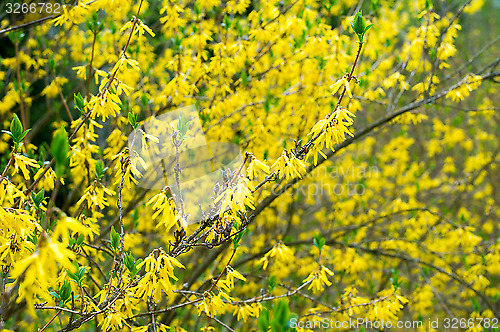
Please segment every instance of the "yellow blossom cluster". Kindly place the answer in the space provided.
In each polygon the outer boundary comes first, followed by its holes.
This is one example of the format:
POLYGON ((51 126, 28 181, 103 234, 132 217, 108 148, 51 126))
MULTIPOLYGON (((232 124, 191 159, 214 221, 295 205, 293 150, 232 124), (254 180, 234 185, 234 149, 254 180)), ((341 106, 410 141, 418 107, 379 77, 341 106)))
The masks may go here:
POLYGON ((373 321, 423 321, 452 315, 477 322, 469 331, 488 329, 499 314, 498 305, 500 266, 498 176, 499 150, 498 35, 491 3, 480 0, 450 2, 444 5, 422 0, 397 2, 342 0, 338 1, 168 0, 68 0, 57 14, 20 25, 15 15, 0 19, 0 39, 4 40, 0 66, 0 331, 219 331, 288 331, 293 321, 321 322, 325 318, 339 322, 360 318, 373 321), (231 143, 235 151, 216 151, 214 143, 231 143), (176 112, 181 114, 168 124, 158 119, 176 112), (215 182, 192 181, 205 177, 215 182), (188 119, 183 111, 193 109, 188 119))

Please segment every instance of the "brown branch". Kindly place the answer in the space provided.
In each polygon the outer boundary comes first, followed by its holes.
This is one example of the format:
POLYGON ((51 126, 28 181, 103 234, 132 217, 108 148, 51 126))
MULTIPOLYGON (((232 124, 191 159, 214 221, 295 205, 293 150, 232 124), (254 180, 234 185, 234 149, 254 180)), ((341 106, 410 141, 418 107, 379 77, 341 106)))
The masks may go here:
POLYGON ((7 172, 11 165, 14 159, 14 155, 12 153, 12 155, 9 159, 5 168, 0 177, 0 184, 1 184, 3 180, 6 176, 7 172))
MULTIPOLYGON (((420 99, 409 104, 388 115, 381 118, 370 125, 362 129, 352 137, 335 146, 334 151, 330 150, 326 152, 326 158, 319 156, 317 165, 309 165, 306 170, 306 175, 311 173, 315 169, 321 165, 327 160, 331 158, 340 151, 346 148, 376 130, 382 127, 399 116, 403 114, 428 104, 431 104, 445 96, 450 91, 460 86, 463 82, 462 81, 436 94, 426 98, 420 99)), ((304 178, 296 178, 292 179, 279 189, 275 190, 260 203, 255 209, 252 216, 250 218, 250 222, 277 198, 304 178)), ((500 71, 489 73, 481 76, 483 80, 490 79, 500 76, 500 71)))
POLYGON ((91 57, 89 65, 88 75, 86 85, 86 100, 89 101, 90 93, 90 83, 92 74, 93 66, 94 52, 97 34, 95 31, 93 34, 93 39, 91 53, 91 57))
POLYGON ((207 292, 206 292, 207 294, 210 293, 220 280, 222 276, 225 272, 227 269, 227 268, 232 260, 236 252, 236 249, 234 249, 229 259, 224 268, 221 272, 218 277, 207 292))
POLYGON ((68 106, 63 94, 61 88, 57 82, 57 78, 54 74, 54 82, 56 85, 58 89, 58 92, 60 96, 62 102, 68 116, 71 122, 73 122, 74 121, 71 113, 68 106))
POLYGON ((53 322, 55 318, 59 316, 59 315, 62 311, 60 308, 55 315, 40 329, 38 329, 38 332, 42 332, 43 331, 53 322))
POLYGON ((146 312, 144 313, 137 314, 126 319, 128 321, 132 320, 132 319, 140 317, 149 316, 152 314, 158 314, 168 312, 189 305, 194 304, 201 301, 202 299, 203 298, 199 298, 188 302, 184 302, 180 304, 174 305, 164 309, 146 312))
POLYGON ((30 128, 29 127, 29 114, 26 114, 24 106, 24 94, 20 73, 20 68, 19 47, 19 43, 17 40, 14 45, 15 46, 16 66, 16 76, 18 83, 18 90, 20 101, 20 105, 21 121, 24 129, 30 128))

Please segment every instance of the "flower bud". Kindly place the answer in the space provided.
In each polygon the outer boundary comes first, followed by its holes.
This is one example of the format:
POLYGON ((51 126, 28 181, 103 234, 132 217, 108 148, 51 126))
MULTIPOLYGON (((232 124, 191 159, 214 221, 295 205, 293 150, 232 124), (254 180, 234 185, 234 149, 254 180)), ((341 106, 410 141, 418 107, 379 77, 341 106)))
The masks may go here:
POLYGON ((358 11, 355 16, 352 25, 353 29, 357 35, 363 35, 366 27, 366 22, 362 15, 361 11, 358 11))
POLYGON ((362 15, 362 11, 359 11, 355 16, 353 22, 351 22, 351 25, 354 31, 357 35, 359 40, 359 42, 363 43, 364 36, 367 31, 374 25, 372 24, 366 25, 366 21, 362 15))

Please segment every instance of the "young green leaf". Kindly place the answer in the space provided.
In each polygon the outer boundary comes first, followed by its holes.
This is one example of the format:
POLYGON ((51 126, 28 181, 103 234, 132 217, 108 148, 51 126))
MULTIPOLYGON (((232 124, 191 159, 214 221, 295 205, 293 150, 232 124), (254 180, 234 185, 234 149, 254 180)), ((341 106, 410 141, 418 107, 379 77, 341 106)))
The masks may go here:
POLYGON ((84 99, 81 95, 79 91, 77 94, 74 94, 74 100, 75 108, 81 112, 82 113, 84 113, 84 107, 85 107, 84 103, 84 99))
POLYGON ((356 14, 351 25, 353 29, 356 34, 361 35, 364 33, 366 26, 366 22, 362 15, 362 11, 361 10, 356 13, 356 14))
POLYGON ((141 262, 136 262, 135 259, 131 253, 127 253, 125 259, 125 265, 128 270, 129 270, 129 274, 131 278, 134 278, 138 272, 137 265, 141 262))
POLYGON ((128 119, 129 123, 135 131, 136 128, 137 129, 138 124, 137 121, 137 115, 131 111, 128 114, 128 119))
POLYGON ((322 236, 323 235, 319 234, 315 236, 313 240, 313 244, 321 251, 324 246, 326 241, 325 240, 322 236))
POLYGON ((179 119, 177 125, 177 129, 180 133, 180 139, 183 140, 190 126, 191 120, 186 119, 182 117, 182 114, 179 114, 179 119))
POLYGON ((97 180, 101 180, 103 177, 105 173, 108 169, 108 167, 104 167, 104 164, 102 160, 100 158, 95 165, 96 176, 97 180))
POLYGON ((68 136, 63 126, 61 129, 57 131, 52 141, 51 146, 51 150, 56 162, 56 175, 59 177, 63 175, 65 171, 66 167, 68 163, 68 159, 69 147, 68 136))
POLYGON ((77 246, 81 246, 84 240, 84 235, 82 234, 80 234, 77 239, 76 242, 76 244, 77 246))
POLYGON ((14 142, 14 147, 16 151, 19 147, 19 145, 24 138, 30 130, 30 129, 27 130, 23 132, 23 127, 21 122, 16 114, 14 114, 13 118, 10 125, 10 131, 2 130, 2 132, 6 133, 12 138, 14 142))
POLYGON ((63 305, 68 301, 69 301, 71 294, 71 286, 69 282, 68 281, 64 281, 64 283, 60 286, 59 293, 59 298, 63 305))
POLYGON ((111 228, 110 235, 111 245, 113 249, 118 250, 118 249, 120 242, 120 237, 119 235, 115 230, 113 226, 111 228))
POLYGON ((44 190, 43 188, 36 194, 32 192, 32 199, 37 209, 41 207, 40 206, 42 203, 45 197, 44 196, 44 190))
POLYGON ((269 291, 273 291, 277 285, 278 284, 276 280, 276 277, 275 276, 271 276, 268 281, 268 287, 269 291))

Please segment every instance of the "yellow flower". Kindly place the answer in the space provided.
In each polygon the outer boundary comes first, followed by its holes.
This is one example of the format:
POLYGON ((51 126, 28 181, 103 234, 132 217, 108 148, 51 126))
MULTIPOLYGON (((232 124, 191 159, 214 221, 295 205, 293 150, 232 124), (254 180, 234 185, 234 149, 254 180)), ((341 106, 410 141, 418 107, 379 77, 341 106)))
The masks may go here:
POLYGON ((51 83, 42 90, 41 94, 47 97, 52 98, 58 95, 60 90, 61 86, 68 82, 68 79, 63 77, 56 77, 51 83))
MULTIPOLYGON (((108 117, 116 117, 116 115, 120 113, 120 108, 121 102, 117 94, 109 92, 109 89, 103 92, 101 96, 95 97, 97 96, 92 97, 88 104, 86 106, 91 112, 92 119, 95 119, 96 116, 101 116, 104 122, 108 117)), ((101 91, 103 88, 103 84, 105 80, 101 83, 101 91)))
POLYGON ((245 212, 247 206, 251 209, 255 209, 252 192, 255 188, 253 186, 247 178, 241 177, 236 184, 231 187, 229 187, 216 198, 214 202, 216 204, 220 202, 220 207, 219 214, 220 218, 228 208, 235 214, 239 211, 241 212, 245 212))
POLYGON ((270 174, 270 167, 265 164, 253 156, 252 155, 252 159, 247 169, 247 176, 250 178, 254 178, 257 173, 257 170, 259 170, 266 174, 270 174))
POLYGON ((38 168, 40 167, 36 162, 35 160, 31 159, 20 154, 14 153, 14 167, 16 172, 20 169, 22 172, 25 179, 28 180, 30 179, 29 172, 27 168, 27 166, 32 166, 30 167, 38 168))
POLYGON ((295 258, 292 251, 281 242, 280 242, 274 246, 270 251, 266 253, 264 257, 260 259, 258 263, 263 264, 263 268, 265 271, 269 263, 269 257, 273 257, 280 262, 285 263, 289 263, 294 262, 295 258))
POLYGON ((318 270, 311 272, 307 278, 303 280, 304 284, 312 280, 308 288, 313 290, 313 293, 317 294, 323 292, 324 290, 324 285, 329 286, 332 284, 328 279, 327 274, 331 276, 335 275, 334 274, 331 270, 326 267, 322 265, 321 265, 319 270, 318 270))
POLYGON ((232 268, 233 267, 228 266, 227 269, 227 275, 225 279, 221 281, 220 285, 221 285, 223 289, 229 292, 234 288, 234 278, 241 279, 239 280, 246 281, 246 278, 237 271, 232 268))
MULTIPOLYGON (((248 318, 249 317, 253 316, 254 317, 258 317, 260 309, 257 307, 252 305, 244 304, 245 305, 236 306, 233 315, 237 315, 237 317, 238 321, 243 319, 244 322, 246 322, 248 318)), ((259 303, 255 303, 259 305, 261 304, 259 303)))
POLYGON ((160 299, 162 291, 170 297, 173 295, 173 287, 169 279, 178 280, 174 273, 174 267, 185 268, 175 257, 168 256, 161 248, 156 250, 152 253, 141 263, 136 267, 140 270, 144 265, 146 273, 141 279, 138 284, 134 289, 136 296, 145 299, 150 296, 154 297, 157 301, 160 299))
POLYGON ((34 304, 36 297, 50 301, 51 297, 48 292, 49 287, 56 287, 56 279, 59 274, 60 268, 72 270, 76 267, 70 262, 76 258, 76 254, 72 251, 67 249, 67 245, 59 242, 55 239, 43 236, 39 239, 38 248, 29 257, 17 262, 11 272, 11 277, 17 279, 19 283, 19 297, 26 300, 29 313, 35 315, 34 304))
POLYGON ((87 66, 76 66, 71 68, 76 71, 76 73, 77 77, 83 80, 86 80, 87 70, 87 66))
POLYGON ((343 85, 350 98, 353 98, 353 96, 349 86, 349 83, 345 76, 332 85, 331 84, 332 94, 335 94, 343 85))
POLYGON ((157 228, 163 225, 166 229, 167 232, 174 226, 178 224, 178 222, 182 222, 183 229, 187 227, 187 226, 184 220, 177 212, 174 200, 172 197, 167 198, 166 191, 162 190, 161 192, 150 199, 146 204, 147 205, 153 204, 153 210, 156 210, 152 217, 154 219, 161 215, 161 219, 156 226, 157 228))
POLYGON ((285 149, 282 154, 275 162, 270 168, 274 170, 278 173, 280 177, 285 178, 292 178, 296 176, 302 179, 302 175, 306 173, 306 169, 304 164, 292 154, 291 154, 285 149))
POLYGON ((123 312, 119 311, 115 311, 111 309, 104 315, 104 319, 99 322, 98 326, 100 326, 102 330, 106 331, 106 332, 111 330, 116 331, 120 329, 125 325, 129 327, 130 329, 130 325, 127 323, 126 319, 127 317, 123 312))
POLYGON ((223 301, 221 297, 230 298, 223 292, 218 293, 220 294, 215 295, 211 293, 204 297, 203 301, 199 304, 197 304, 198 312, 200 316, 203 311, 209 317, 213 317, 217 314, 225 309, 226 305, 223 301))
POLYGON ((66 5, 62 6, 63 10, 63 14, 55 18, 54 21, 56 26, 66 24, 66 26, 70 22, 77 25, 84 20, 88 10, 86 6, 83 2, 78 2, 78 5, 74 6, 66 5))
POLYGON ((79 205, 86 200, 88 208, 91 209, 95 208, 97 206, 102 209, 109 205, 105 196, 105 194, 109 196, 115 195, 114 191, 105 187, 100 183, 94 183, 86 189, 85 193, 76 204, 79 205))
MULTIPOLYGON (((140 36, 142 36, 144 34, 144 30, 145 31, 151 35, 153 38, 155 35, 149 27, 141 21, 139 19, 135 26, 133 34, 137 34, 140 36)), ((128 21, 121 29, 121 31, 123 31, 127 29, 132 28, 133 25, 133 21, 128 21)))

